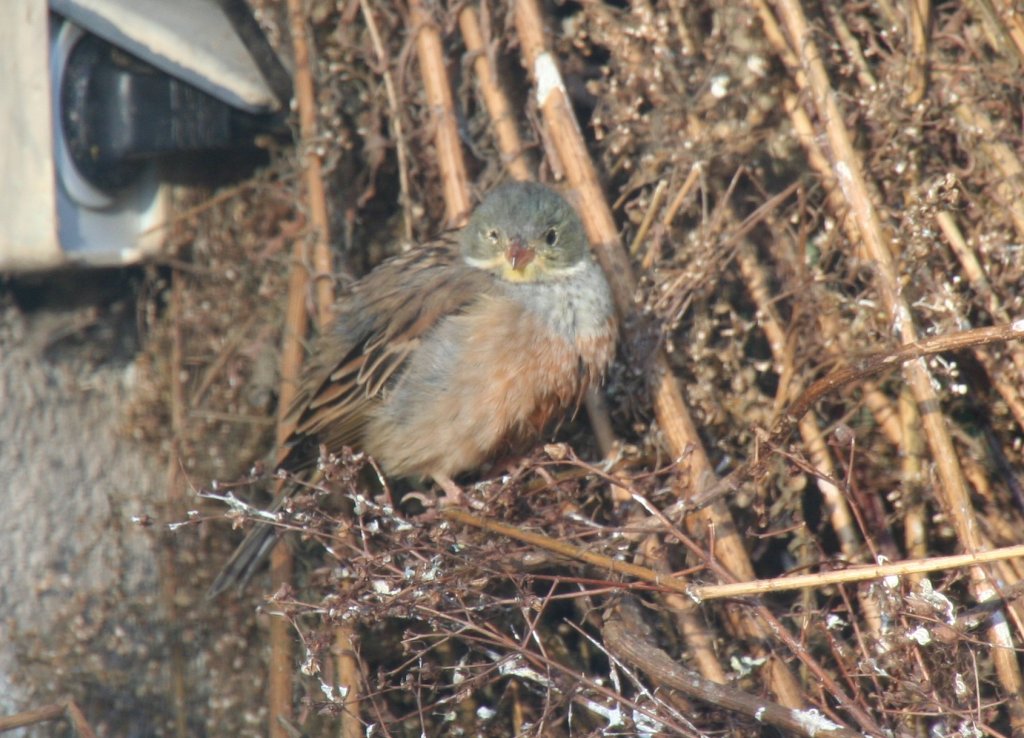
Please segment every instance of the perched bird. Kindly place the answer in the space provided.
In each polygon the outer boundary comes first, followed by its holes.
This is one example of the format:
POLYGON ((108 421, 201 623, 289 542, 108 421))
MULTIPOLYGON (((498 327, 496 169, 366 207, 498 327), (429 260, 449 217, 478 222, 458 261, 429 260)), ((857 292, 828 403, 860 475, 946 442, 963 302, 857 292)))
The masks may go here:
MULTIPOLYGON (((460 232, 386 261, 356 283, 338 302, 334 322, 317 340, 307 361, 291 414, 296 424, 278 467, 293 472, 316 464, 319 446, 336 453, 345 445, 369 453, 389 477, 432 477, 448 495, 458 497, 459 489, 451 477, 480 466, 496 453, 537 437, 549 421, 577 405, 586 388, 600 381, 614 354, 617 328, 609 287, 598 265, 593 261, 580 218, 558 193, 537 183, 514 182, 498 187, 485 198, 460 232)), ((249 578, 276 541, 274 526, 262 522, 252 529, 210 588, 213 595, 249 578)))

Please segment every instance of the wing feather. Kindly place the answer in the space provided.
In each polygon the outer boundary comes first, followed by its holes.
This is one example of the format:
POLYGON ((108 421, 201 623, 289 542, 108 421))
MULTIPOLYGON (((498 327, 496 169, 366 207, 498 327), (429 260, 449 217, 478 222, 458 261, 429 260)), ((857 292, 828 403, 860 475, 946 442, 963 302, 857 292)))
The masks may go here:
POLYGON ((322 445, 336 453, 344 446, 358 447, 369 413, 403 372, 408 360, 423 339, 442 319, 461 312, 477 298, 494 290, 494 277, 463 263, 451 238, 387 260, 353 286, 352 290, 338 301, 334 325, 314 342, 297 394, 288 414, 295 427, 282 452, 279 466, 294 472, 317 462, 310 449, 322 445))

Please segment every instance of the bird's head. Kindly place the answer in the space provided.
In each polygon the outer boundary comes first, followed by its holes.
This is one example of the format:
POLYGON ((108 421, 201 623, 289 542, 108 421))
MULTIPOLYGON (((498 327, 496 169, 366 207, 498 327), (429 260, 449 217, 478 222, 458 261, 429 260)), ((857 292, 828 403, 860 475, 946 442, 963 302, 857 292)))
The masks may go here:
POLYGON ((501 186, 492 191, 476 209, 460 236, 461 251, 466 262, 475 267, 489 271, 509 282, 536 282, 557 280, 575 271, 588 257, 588 245, 582 224, 575 210, 557 193, 544 185, 526 182, 513 182, 501 186))

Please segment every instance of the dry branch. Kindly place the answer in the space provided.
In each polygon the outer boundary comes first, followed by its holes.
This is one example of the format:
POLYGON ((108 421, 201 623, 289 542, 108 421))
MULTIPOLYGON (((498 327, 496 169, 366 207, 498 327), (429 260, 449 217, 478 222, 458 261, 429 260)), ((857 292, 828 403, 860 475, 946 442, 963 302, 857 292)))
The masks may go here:
MULTIPOLYGON (((317 323, 321 329, 330 323, 334 299, 332 275, 333 271, 329 245, 329 223, 320 156, 318 152, 318 121, 312 64, 307 37, 305 10, 301 0, 289 0, 287 5, 291 38, 295 57, 294 84, 305 175, 306 203, 310 219, 312 243, 300 238, 294 245, 280 367, 281 383, 278 402, 277 445, 280 450, 291 433, 287 415, 295 393, 304 357, 303 341, 308 329, 309 319, 306 308, 307 291, 311 282, 314 288, 317 323)), ((275 617, 270 620, 269 709, 269 734, 275 738, 287 738, 287 724, 293 716, 293 637, 291 621, 284 617, 275 617)), ((272 553, 270 565, 272 587, 274 591, 290 586, 293 574, 292 554, 287 546, 277 546, 272 553)), ((351 729, 359 727, 355 706, 358 702, 359 681, 350 668, 338 676, 346 697, 346 737, 357 734, 351 729)), ((352 643, 351 625, 347 634, 339 634, 339 638, 352 643)))
POLYGON ((433 131, 439 169, 441 173, 446 209, 445 225, 450 228, 463 224, 470 211, 469 191, 465 164, 462 154, 452 93, 448 81, 439 29, 423 6, 421 0, 411 0, 410 5, 411 18, 414 28, 420 68, 430 112, 429 120, 433 131))
MULTIPOLYGON (((799 420, 822 398, 848 385, 935 354, 1024 338, 1024 320, 1009 325, 975 329, 918 341, 891 352, 882 352, 865 357, 849 366, 841 367, 808 387, 790 406, 768 432, 766 441, 769 446, 779 448, 785 444, 799 420)), ((737 469, 728 476, 695 496, 688 504, 698 506, 705 505, 731 491, 736 491, 745 480, 758 477, 765 472, 765 461, 753 459, 737 469)), ((681 503, 666 511, 671 517, 686 509, 686 503, 681 503)))
POLYGON ((771 725, 785 731, 787 735, 817 736, 826 735, 841 738, 857 738, 863 734, 836 724, 815 710, 794 710, 703 679, 686 669, 653 643, 653 634, 643 626, 640 608, 635 602, 623 600, 607 618, 602 632, 610 652, 631 666, 645 672, 656 684, 677 690, 708 703, 743 714, 759 723, 771 725))
POLYGON ((0 732, 4 732, 41 723, 62 719, 66 719, 72 726, 78 738, 96 738, 96 734, 86 720, 80 709, 73 701, 67 700, 55 704, 6 716, 0 716, 0 732))
POLYGON ((494 129, 495 137, 505 165, 514 179, 529 180, 532 176, 518 128, 518 122, 507 96, 499 83, 492 55, 494 49, 486 44, 480 21, 480 14, 472 5, 468 4, 459 11, 459 25, 467 50, 472 56, 476 79, 494 129))
POLYGON ((409 178, 408 150, 402 123, 401 108, 389 64, 389 57, 381 37, 368 0, 360 0, 361 12, 377 56, 385 86, 390 111, 389 122, 392 131, 398 164, 398 174, 404 219, 404 233, 406 241, 411 243, 413 238, 412 215, 412 207, 409 178))
MULTIPOLYGON (((829 142, 833 168, 836 173, 839 187, 856 221, 862 241, 860 247, 875 264, 875 284, 889 321, 904 343, 917 342, 919 334, 914 316, 902 295, 889 241, 865 179, 863 162, 844 123, 843 113, 831 85, 820 53, 801 6, 794 0, 778 0, 776 6, 789 35, 791 48, 798 56, 820 124, 829 142)), ((919 410, 926 438, 939 475, 943 506, 956 527, 961 543, 968 552, 977 551, 980 545, 977 519, 945 419, 936 410, 938 402, 932 378, 923 362, 909 362, 905 367, 906 378, 919 410)), ((1024 733, 1024 684, 1008 630, 1002 625, 996 625, 988 632, 1002 686, 1010 700, 1010 711, 1015 729, 1024 733)), ((997 586, 982 568, 972 570, 976 596, 981 603, 997 596, 997 586)))
MULTIPOLYGON (((187 404, 182 379, 183 364, 182 305, 182 275, 174 274, 171 288, 171 314, 172 324, 169 375, 172 451, 168 458, 166 504, 171 516, 182 516, 185 510, 185 480, 181 470, 181 443, 185 430, 185 416, 187 404)), ((178 633, 174 633, 170 645, 170 676, 175 715, 175 730, 178 738, 186 738, 188 731, 186 664, 185 646, 178 633)), ((169 535, 162 540, 160 564, 161 572, 161 604, 169 622, 176 623, 180 621, 177 594, 182 584, 179 578, 173 541, 169 535)))
MULTIPOLYGON (((530 71, 536 86, 538 106, 543 114, 548 133, 572 187, 576 190, 585 227, 611 285, 618 312, 625 317, 633 311, 633 272, 572 109, 555 60, 545 45, 542 17, 534 0, 520 0, 516 5, 516 24, 526 66, 530 71)), ((687 466, 691 490, 696 490, 711 472, 711 466, 702 447, 699 436, 665 356, 659 354, 652 371, 654 388, 653 405, 671 454, 687 466)), ((726 508, 719 503, 689 522, 693 526, 712 525, 716 530, 716 555, 739 579, 753 579, 753 567, 726 508)), ((801 705, 800 691, 793 677, 782 664, 772 661, 767 679, 782 703, 792 706, 801 705)), ((761 641, 768 635, 755 620, 732 618, 734 628, 750 635, 754 641, 761 641)))
POLYGON ((660 572, 648 567, 632 564, 543 535, 491 520, 457 509, 447 509, 442 514, 447 519, 521 541, 559 556, 574 559, 614 574, 625 575, 669 591, 684 595, 691 600, 685 607, 690 610, 698 603, 720 598, 752 596, 808 588, 821 588, 840 584, 967 568, 972 566, 1024 557, 1024 544, 978 553, 869 565, 852 566, 836 571, 815 574, 795 575, 773 579, 723 584, 694 584, 669 573, 660 572))

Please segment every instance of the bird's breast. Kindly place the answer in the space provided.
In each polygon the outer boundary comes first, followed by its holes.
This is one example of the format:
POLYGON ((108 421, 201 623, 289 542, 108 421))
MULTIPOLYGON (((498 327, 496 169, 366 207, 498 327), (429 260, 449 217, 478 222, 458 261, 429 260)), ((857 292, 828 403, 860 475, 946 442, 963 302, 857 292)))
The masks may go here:
POLYGON ((577 296, 559 301, 558 315, 539 310, 536 299, 524 302, 514 293, 499 293, 478 298, 462 313, 444 318, 414 352, 401 376, 375 411, 366 428, 365 448, 380 461, 385 471, 396 476, 444 474, 448 477, 481 465, 506 442, 536 435, 553 417, 575 405, 588 382, 598 381, 613 356, 615 339, 614 320, 609 307, 604 315, 592 316, 591 307, 577 296))

